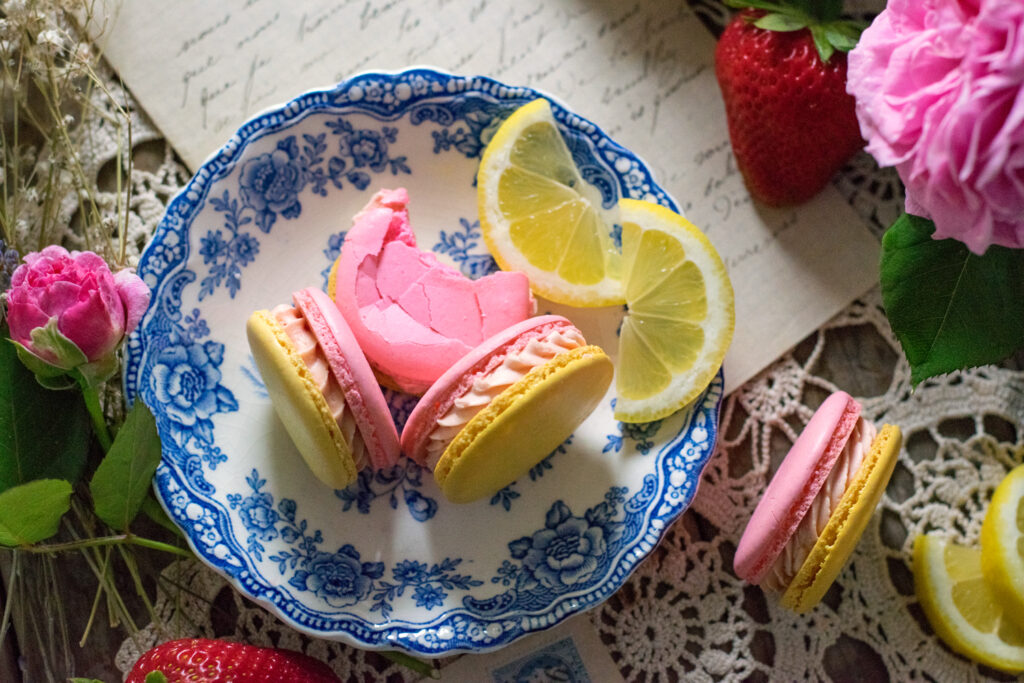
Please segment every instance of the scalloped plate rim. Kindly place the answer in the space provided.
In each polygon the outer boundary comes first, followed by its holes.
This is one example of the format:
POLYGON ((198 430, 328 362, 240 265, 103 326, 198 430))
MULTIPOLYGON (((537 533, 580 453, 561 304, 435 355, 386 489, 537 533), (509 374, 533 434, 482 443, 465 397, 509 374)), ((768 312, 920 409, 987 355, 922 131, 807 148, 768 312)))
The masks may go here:
MULTIPOLYGON (((661 447, 655 459, 658 483, 645 512, 643 530, 618 554, 601 583, 578 592, 562 594, 551 603, 537 610, 489 617, 490 621, 517 619, 524 621, 543 619, 544 624, 528 624, 508 638, 497 638, 488 647, 463 647, 419 649, 400 636, 411 629, 434 629, 464 614, 464 608, 447 609, 424 623, 390 619, 385 626, 370 625, 358 615, 347 613, 331 615, 333 621, 346 621, 373 636, 368 639, 344 630, 325 632, 296 621, 285 607, 270 599, 275 588, 264 590, 262 595, 248 588, 250 583, 259 583, 244 568, 239 576, 210 561, 189 532, 183 530, 187 543, 202 563, 226 579, 229 584, 300 632, 313 637, 342 641, 356 647, 374 650, 400 649, 416 656, 433 657, 493 651, 530 634, 546 630, 575 615, 597 607, 619 589, 660 542, 673 522, 692 504, 703 473, 711 459, 718 434, 717 422, 723 399, 723 375, 720 369, 710 386, 696 399, 680 431, 661 447), (692 485, 682 500, 668 505, 663 496, 669 483, 663 460, 685 443, 698 413, 707 415, 708 448, 696 465, 692 485), (649 549, 640 552, 636 549, 650 535, 657 505, 671 507, 668 513, 656 516, 659 523, 649 549)), ((310 113, 302 103, 338 92, 356 82, 372 77, 394 79, 417 71, 467 83, 458 93, 480 89, 473 87, 477 81, 527 96, 540 96, 552 102, 558 119, 570 116, 591 127, 604 144, 637 161, 673 209, 678 210, 678 202, 656 182, 643 158, 614 141, 600 126, 574 112, 563 100, 539 89, 526 86, 511 86, 486 76, 462 76, 431 66, 419 65, 401 69, 360 71, 331 86, 307 90, 281 105, 266 107, 246 119, 221 147, 206 157, 186 184, 169 202, 157 230, 140 257, 141 272, 169 215, 193 219, 206 190, 222 176, 230 173, 248 145, 275 130, 262 127, 246 132, 258 119, 278 113, 286 117, 274 127, 284 129, 297 123, 310 113), (288 109, 302 107, 297 114, 288 116, 288 109), (188 196, 198 190, 200 197, 194 200, 188 196)), ((138 329, 132 334, 125 364, 123 387, 129 402, 137 396, 147 350, 142 341, 144 327, 154 314, 155 307, 151 305, 138 329)), ((199 497, 207 506, 224 506, 185 487, 179 472, 162 461, 154 485, 159 502, 174 522, 180 526, 165 498, 163 482, 171 476, 191 495, 199 497)), ((187 258, 164 273, 153 290, 160 290, 189 263, 187 258)), ((308 614, 315 610, 303 606, 308 614)), ((501 99, 488 91, 487 96, 501 99)))

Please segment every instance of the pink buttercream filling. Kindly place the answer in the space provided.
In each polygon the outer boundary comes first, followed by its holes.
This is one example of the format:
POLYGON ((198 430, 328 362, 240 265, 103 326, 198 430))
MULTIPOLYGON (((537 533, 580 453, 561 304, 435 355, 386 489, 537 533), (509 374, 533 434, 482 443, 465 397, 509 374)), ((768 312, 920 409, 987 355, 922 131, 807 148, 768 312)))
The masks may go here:
POLYGON ((877 433, 876 426, 860 417, 828 477, 811 504, 810 508, 770 569, 760 584, 781 593, 785 591, 809 555, 860 466, 877 433))
POLYGON ((551 331, 546 336, 532 339, 520 350, 509 352, 500 363, 489 372, 475 379, 470 387, 460 397, 456 398, 451 408, 437 421, 434 430, 429 434, 426 449, 426 464, 431 469, 435 468, 441 456, 451 441, 475 415, 487 407, 494 398, 533 369, 549 361, 560 353, 585 345, 585 340, 577 329, 570 327, 551 331))
POLYGON ((300 358, 312 374, 314 380, 324 397, 330 412, 336 421, 352 451, 352 456, 358 471, 367 463, 367 455, 364 441, 358 430, 354 416, 347 408, 342 388, 330 370, 327 359, 305 319, 297 308, 283 304, 272 309, 272 314, 287 334, 300 358))

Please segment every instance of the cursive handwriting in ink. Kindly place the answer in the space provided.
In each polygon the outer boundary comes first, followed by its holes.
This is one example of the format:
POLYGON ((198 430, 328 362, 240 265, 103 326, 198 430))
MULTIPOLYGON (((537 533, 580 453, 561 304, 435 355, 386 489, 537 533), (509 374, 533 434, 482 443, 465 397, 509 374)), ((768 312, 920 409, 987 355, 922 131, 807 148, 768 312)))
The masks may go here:
POLYGON ((180 106, 183 108, 186 106, 190 89, 190 85, 193 79, 196 78, 212 68, 220 61, 220 57, 210 54, 203 63, 196 67, 186 68, 182 75, 181 79, 183 87, 182 101, 180 106))
POLYGON ((200 92, 200 105, 202 113, 202 126, 205 130, 208 126, 208 119, 209 105, 221 97, 235 85, 235 81, 225 80, 218 86, 210 88, 204 85, 200 92))
POLYGON ((263 58, 256 54, 250 63, 248 74, 245 85, 243 89, 242 105, 241 109, 243 115, 249 113, 252 94, 254 86, 257 81, 257 73, 272 62, 269 58, 263 58))
POLYGON ((213 24, 202 29, 198 32, 184 39, 181 43, 176 56, 179 57, 187 52, 199 43, 227 25, 231 18, 231 14, 229 12, 213 24))

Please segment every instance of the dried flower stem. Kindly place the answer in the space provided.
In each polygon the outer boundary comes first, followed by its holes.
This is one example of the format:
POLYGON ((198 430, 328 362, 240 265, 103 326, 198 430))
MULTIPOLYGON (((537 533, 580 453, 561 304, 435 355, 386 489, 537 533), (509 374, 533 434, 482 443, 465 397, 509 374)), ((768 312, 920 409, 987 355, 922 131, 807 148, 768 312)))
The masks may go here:
MULTIPOLYGON (((84 647, 93 624, 99 606, 103 591, 98 589, 95 594, 90 613, 81 637, 79 641, 79 646, 84 647)), ((109 558, 109 553, 107 553, 104 559, 105 565, 109 558)))
POLYGON ((181 548, 161 542, 134 535, 135 534, 127 533, 106 536, 89 538, 50 544, 38 544, 21 548, 25 552, 40 554, 49 554, 109 546, 117 546, 134 545, 189 558, 195 557, 192 553, 181 548))
POLYGON ((14 586, 19 574, 19 566, 20 554, 15 551, 13 554, 9 580, 7 585, 5 594, 7 598, 5 602, 2 620, 0 620, 0 643, 4 642, 6 635, 11 623, 13 601, 11 598, 14 594, 14 586))
POLYGON ((131 150, 130 116, 94 69, 99 58, 84 36, 78 17, 91 22, 93 0, 27 0, 5 4, 0 21, 0 90, 4 104, 0 111, 0 225, 5 242, 23 254, 53 243, 59 244, 72 235, 113 263, 125 264, 125 234, 130 203, 130 183, 124 184, 124 173, 131 174, 131 150), (97 117, 112 125, 119 143, 116 214, 113 224, 104 219, 96 180, 83 165, 80 153, 97 117), (98 91, 113 107, 109 114, 91 100, 98 91), (120 244, 115 248, 111 242, 111 225, 116 225, 120 244), (76 207, 77 225, 73 232, 69 225, 70 210, 76 207))

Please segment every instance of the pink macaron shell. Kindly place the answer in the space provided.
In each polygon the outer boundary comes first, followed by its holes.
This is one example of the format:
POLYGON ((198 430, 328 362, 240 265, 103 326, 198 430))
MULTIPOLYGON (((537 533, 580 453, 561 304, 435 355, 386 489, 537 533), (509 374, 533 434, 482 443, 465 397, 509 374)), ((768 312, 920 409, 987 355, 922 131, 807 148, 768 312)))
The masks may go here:
POLYGON ((525 274, 516 272, 498 272, 473 281, 451 266, 441 263, 433 253, 419 250, 409 220, 407 191, 401 189, 380 191, 354 219, 352 227, 346 234, 337 266, 334 299, 373 368, 405 392, 422 394, 451 364, 497 330, 532 316, 535 304, 525 274))
POLYGON ((735 572, 741 578, 755 584, 760 583, 771 568, 796 530, 829 475, 859 419, 862 406, 848 394, 840 391, 832 394, 820 406, 797 439, 770 482, 749 521, 737 548, 734 561, 735 572))
POLYGON ((293 301, 302 313, 343 392, 347 408, 351 411, 364 442, 372 465, 376 469, 385 469, 397 463, 400 453, 397 431, 384 396, 371 368, 346 322, 330 298, 317 288, 307 288, 293 293, 293 301))
POLYGON ((565 317, 554 315, 544 315, 531 318, 506 328, 487 339, 453 364, 431 387, 421 398, 411 413, 403 429, 401 440, 402 452, 421 465, 425 463, 427 445, 438 420, 446 414, 457 398, 469 390, 476 378, 488 373, 502 361, 508 353, 523 348, 530 340, 544 336, 556 329, 575 329, 574 325, 565 317))

